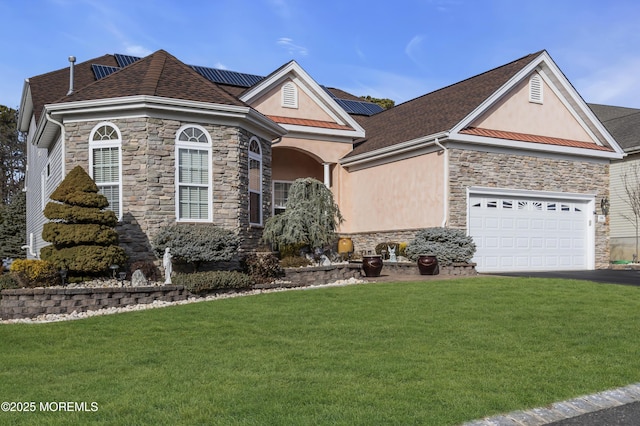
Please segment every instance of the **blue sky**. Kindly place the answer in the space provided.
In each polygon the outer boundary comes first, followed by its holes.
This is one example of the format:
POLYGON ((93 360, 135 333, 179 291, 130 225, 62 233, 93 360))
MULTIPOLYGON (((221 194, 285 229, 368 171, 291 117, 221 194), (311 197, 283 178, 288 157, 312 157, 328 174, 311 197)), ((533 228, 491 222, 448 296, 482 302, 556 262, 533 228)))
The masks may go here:
POLYGON ((354 94, 390 98, 399 103, 486 71, 544 48, 587 102, 640 108, 640 2, 635 0, 322 0, 16 0, 0 0, 0 35, 3 45, 0 61, 0 105, 18 108, 25 78, 68 66, 68 56, 75 55, 79 63, 111 52, 143 56, 162 48, 187 64, 217 67, 265 76, 289 60, 295 60, 320 84, 340 88, 354 94))

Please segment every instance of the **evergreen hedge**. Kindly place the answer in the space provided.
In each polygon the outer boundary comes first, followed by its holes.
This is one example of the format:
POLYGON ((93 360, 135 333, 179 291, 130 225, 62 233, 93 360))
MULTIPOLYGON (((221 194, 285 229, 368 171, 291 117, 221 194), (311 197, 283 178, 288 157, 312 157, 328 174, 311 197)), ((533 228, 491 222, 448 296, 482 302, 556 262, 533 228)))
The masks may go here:
POLYGON ((436 256, 440 265, 448 265, 459 262, 464 263, 470 262, 474 255, 476 250, 476 246, 471 237, 466 235, 465 231, 456 229, 437 227, 422 229, 416 234, 415 239, 408 244, 405 250, 406 256, 415 261, 422 254, 430 254, 436 256))

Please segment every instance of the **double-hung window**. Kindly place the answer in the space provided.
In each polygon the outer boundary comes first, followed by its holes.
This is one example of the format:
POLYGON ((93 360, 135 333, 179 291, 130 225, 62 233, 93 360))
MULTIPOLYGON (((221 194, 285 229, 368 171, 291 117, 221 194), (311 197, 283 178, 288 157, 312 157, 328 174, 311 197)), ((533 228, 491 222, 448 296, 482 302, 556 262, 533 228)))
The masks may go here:
POLYGON ((212 204, 211 141, 208 133, 200 126, 191 125, 182 127, 178 132, 176 142, 176 213, 178 221, 206 222, 212 220, 212 204))
POLYGON ((248 159, 249 167, 249 218, 250 224, 258 225, 262 225, 262 156, 260 144, 257 138, 251 138, 249 145, 248 159))
POLYGON ((90 138, 89 148, 90 158, 90 174, 98 187, 100 193, 106 197, 109 203, 108 209, 113 210, 119 220, 122 218, 122 202, 121 149, 122 141, 118 128, 109 123, 101 123, 93 129, 90 138))

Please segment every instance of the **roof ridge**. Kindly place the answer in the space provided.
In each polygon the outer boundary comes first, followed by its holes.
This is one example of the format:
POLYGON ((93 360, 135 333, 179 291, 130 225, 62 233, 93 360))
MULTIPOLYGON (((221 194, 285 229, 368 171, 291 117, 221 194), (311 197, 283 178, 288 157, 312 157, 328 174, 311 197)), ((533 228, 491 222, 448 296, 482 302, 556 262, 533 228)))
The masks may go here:
POLYGON ((163 71, 167 59, 166 52, 159 50, 151 55, 149 66, 143 78, 140 88, 141 93, 150 95, 154 95, 163 71))

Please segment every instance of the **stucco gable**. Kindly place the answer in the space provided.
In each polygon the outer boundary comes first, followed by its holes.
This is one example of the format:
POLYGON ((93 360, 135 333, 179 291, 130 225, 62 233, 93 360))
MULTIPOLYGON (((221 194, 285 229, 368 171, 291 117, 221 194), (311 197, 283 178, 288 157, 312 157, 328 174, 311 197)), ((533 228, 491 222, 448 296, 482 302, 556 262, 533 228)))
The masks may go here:
POLYGON ((541 72, 535 71, 531 76, 522 80, 478 118, 471 123, 470 127, 518 133, 571 140, 601 145, 577 117, 576 113, 570 110, 566 102, 559 97, 559 90, 541 77, 541 102, 534 102, 530 100, 530 81, 533 76, 540 77, 541 72))
POLYGON ((287 129, 291 137, 299 136, 310 137, 324 135, 330 135, 355 139, 364 136, 364 130, 343 108, 338 105, 331 95, 293 60, 278 69, 242 94, 239 99, 263 114, 270 117, 287 129), (283 90, 285 86, 294 91, 296 99, 293 103, 286 104, 283 100, 283 90))

